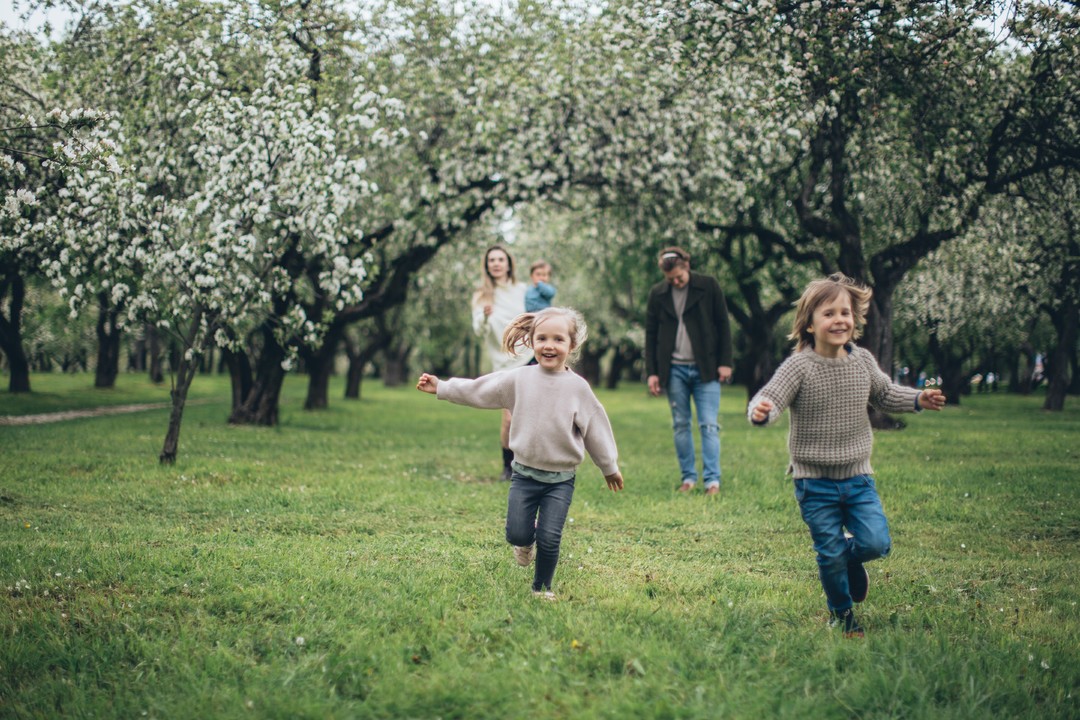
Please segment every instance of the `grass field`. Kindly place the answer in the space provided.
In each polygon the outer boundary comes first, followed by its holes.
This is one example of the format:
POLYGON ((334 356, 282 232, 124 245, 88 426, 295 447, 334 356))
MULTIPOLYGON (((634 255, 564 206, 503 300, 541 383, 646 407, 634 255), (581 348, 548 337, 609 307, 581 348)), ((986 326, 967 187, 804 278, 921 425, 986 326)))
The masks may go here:
MULTIPOLYGON (((198 377, 184 422, 176 466, 157 464, 167 422, 167 409, 33 426, 0 427, 0 717, 305 718, 1080 718, 1080 492, 1080 399, 1070 398, 1065 413, 1044 414, 1039 397, 975 395, 941 413, 909 416, 906 431, 877 434, 874 462, 895 545, 890 558, 869 565, 872 590, 858 612, 868 636, 849 641, 829 629, 809 538, 786 478, 786 424, 755 430, 743 420, 744 390, 728 388, 722 402, 724 488, 719 497, 679 496, 667 406, 633 385, 601 394, 616 431, 627 490, 610 494, 594 465, 582 465, 555 583, 558 603, 537 602, 528 591, 532 571, 515 566, 502 536, 507 485, 491 481, 499 469, 498 414, 453 406, 408 388, 386 389, 368 380, 361 402, 344 402, 336 385, 327 412, 302 412, 303 378, 289 378, 278 429, 228 427, 228 379, 198 377)), ((117 391, 92 390, 90 376, 33 376, 34 395, 19 398, 0 391, 0 416, 166 399, 168 390, 122 375, 117 391)))

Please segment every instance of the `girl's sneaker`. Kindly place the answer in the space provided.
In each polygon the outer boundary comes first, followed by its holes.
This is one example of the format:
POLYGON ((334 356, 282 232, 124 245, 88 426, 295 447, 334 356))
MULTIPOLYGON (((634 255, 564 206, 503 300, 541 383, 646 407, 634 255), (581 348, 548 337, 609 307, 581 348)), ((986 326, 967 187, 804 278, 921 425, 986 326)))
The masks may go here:
POLYGON ((528 546, 512 546, 515 559, 518 565, 525 567, 531 564, 535 557, 535 544, 528 546))
POLYGON ((547 601, 555 601, 556 597, 555 593, 551 591, 538 591, 534 590, 532 593, 534 598, 535 598, 547 601))

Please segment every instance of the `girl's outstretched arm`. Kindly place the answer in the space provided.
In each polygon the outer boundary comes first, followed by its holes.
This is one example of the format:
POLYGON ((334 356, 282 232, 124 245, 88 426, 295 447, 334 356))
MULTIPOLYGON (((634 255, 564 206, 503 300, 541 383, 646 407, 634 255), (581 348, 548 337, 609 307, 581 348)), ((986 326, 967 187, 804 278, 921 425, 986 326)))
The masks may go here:
POLYGON ((924 409, 939 411, 943 408, 946 402, 946 397, 940 389, 931 389, 923 390, 918 397, 919 406, 924 409))
POLYGON ((605 480, 609 489, 613 491, 618 491, 624 488, 623 478, 620 471, 616 471, 615 473, 605 476, 605 480))
POLYGON ((439 382, 439 378, 434 375, 426 373, 422 373, 416 386, 418 390, 431 394, 436 394, 439 382))

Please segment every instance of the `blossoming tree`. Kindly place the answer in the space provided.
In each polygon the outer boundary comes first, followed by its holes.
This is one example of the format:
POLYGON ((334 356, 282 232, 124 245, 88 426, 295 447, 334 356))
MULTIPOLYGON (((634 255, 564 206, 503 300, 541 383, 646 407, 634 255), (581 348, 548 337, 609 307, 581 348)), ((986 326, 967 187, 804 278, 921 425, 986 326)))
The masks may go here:
POLYGON ((58 98, 43 83, 49 52, 30 34, 0 31, 0 65, 6 69, 0 80, 0 348, 9 363, 9 392, 29 392, 31 388, 28 364, 22 338, 22 318, 28 278, 36 276, 48 255, 39 240, 55 225, 59 189, 67 177, 76 176, 86 168, 99 168, 110 179, 120 172, 112 143, 98 132, 109 116, 101 111, 83 108, 63 109, 55 104, 58 98))

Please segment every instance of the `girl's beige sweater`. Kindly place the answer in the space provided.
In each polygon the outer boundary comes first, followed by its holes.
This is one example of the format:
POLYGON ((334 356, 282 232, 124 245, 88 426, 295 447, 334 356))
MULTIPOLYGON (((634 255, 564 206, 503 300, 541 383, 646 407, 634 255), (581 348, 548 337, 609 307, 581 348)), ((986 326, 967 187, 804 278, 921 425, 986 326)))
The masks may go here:
POLYGON ((611 425, 604 409, 585 380, 572 371, 550 372, 537 364, 493 373, 474 379, 452 378, 438 382, 437 398, 477 408, 504 408, 512 413, 509 444, 517 462, 536 469, 557 472, 577 469, 587 452, 606 477, 618 471, 618 453, 611 425))

